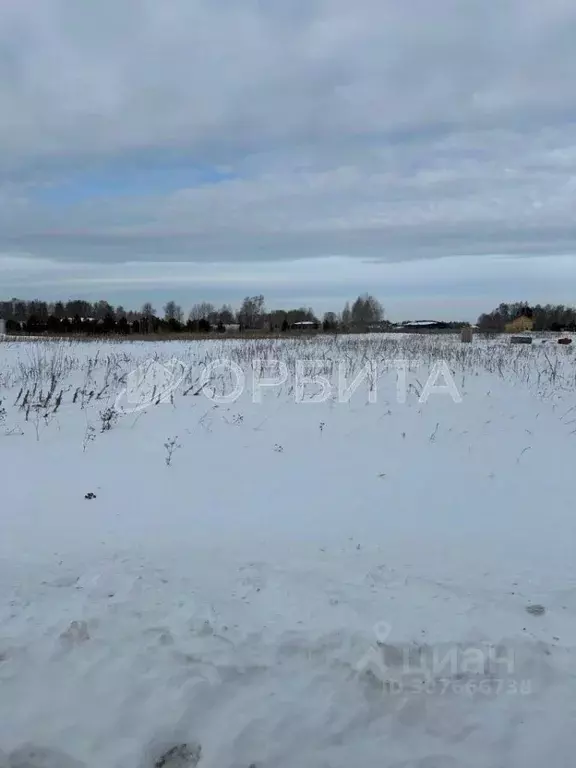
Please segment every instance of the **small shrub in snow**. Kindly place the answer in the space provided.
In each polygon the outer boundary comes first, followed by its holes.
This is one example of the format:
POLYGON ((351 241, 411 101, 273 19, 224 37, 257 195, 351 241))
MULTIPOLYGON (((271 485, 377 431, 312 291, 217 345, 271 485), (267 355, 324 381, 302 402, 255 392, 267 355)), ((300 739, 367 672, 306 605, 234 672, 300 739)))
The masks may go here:
POLYGON ((32 405, 29 405, 26 414, 26 421, 30 421, 30 413, 32 412, 32 418, 31 420, 34 426, 36 435, 36 440, 39 441, 42 431, 48 427, 54 418, 54 413, 49 411, 40 403, 36 403, 32 405))
POLYGON ((96 436, 96 432, 95 428, 91 425, 87 425, 83 441, 83 452, 86 452, 88 445, 95 440, 96 436))
POLYGON ((181 448, 181 445, 177 443, 178 438, 177 437, 168 438, 164 445, 166 451, 165 462, 167 466, 170 466, 172 461, 172 456, 175 450, 181 448))
POLYGON ((109 431, 116 423, 118 419, 119 415, 117 411, 113 407, 109 407, 100 412, 101 428, 101 432, 109 431))

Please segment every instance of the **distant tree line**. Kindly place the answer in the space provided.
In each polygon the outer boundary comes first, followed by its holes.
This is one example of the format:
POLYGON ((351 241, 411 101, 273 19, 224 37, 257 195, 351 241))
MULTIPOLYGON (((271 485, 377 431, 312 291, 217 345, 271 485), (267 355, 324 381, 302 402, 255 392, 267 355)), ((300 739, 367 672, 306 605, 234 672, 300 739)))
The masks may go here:
MULTIPOLYGON (((138 310, 127 310, 122 306, 115 306, 104 300, 93 302, 77 299, 53 302, 37 300, 28 301, 14 298, 0 303, 0 318, 4 318, 8 333, 45 334, 80 334, 87 335, 116 334, 120 335, 157 333, 251 331, 285 332, 296 329, 332 332, 363 332, 373 330, 385 330, 393 326, 385 320, 384 308, 376 298, 367 293, 346 304, 341 312, 327 311, 320 320, 311 307, 267 310, 263 295, 246 296, 237 311, 227 304, 217 308, 213 303, 205 302, 194 304, 186 316, 181 306, 174 301, 168 301, 159 313, 148 301, 138 310)), ((576 308, 562 305, 532 305, 527 302, 502 303, 491 312, 480 315, 477 322, 479 329, 485 332, 502 332, 519 318, 529 318, 534 331, 576 331, 576 308)), ((448 329, 457 329, 466 323, 449 322, 442 324, 448 329)))
POLYGON ((479 329, 486 332, 501 332, 520 318, 528 318, 531 322, 531 326, 534 331, 551 331, 555 332, 568 331, 576 331, 576 308, 562 305, 531 305, 527 302, 502 303, 491 312, 480 315, 477 322, 479 329))
POLYGON ((194 304, 186 317, 181 306, 174 301, 167 302, 159 314, 149 301, 137 311, 127 310, 122 306, 114 306, 103 300, 92 302, 76 299, 51 303, 39 300, 28 301, 15 299, 0 302, 0 318, 5 319, 7 333, 46 334, 117 334, 121 335, 159 333, 249 331, 255 330, 277 332, 285 332, 296 329, 330 332, 365 331, 384 326, 384 309, 378 300, 369 294, 363 294, 351 304, 347 303, 341 313, 326 312, 321 320, 310 307, 267 311, 263 295, 245 297, 238 311, 226 304, 219 308, 208 302, 194 304))

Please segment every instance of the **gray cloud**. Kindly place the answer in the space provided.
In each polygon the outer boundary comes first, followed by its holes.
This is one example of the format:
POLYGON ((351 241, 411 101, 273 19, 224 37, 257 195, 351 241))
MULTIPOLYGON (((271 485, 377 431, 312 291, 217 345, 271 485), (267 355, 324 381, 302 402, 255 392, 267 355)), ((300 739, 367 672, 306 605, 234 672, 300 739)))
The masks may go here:
POLYGON ((174 0, 169 5, 148 0, 104 1, 89 6, 69 0, 48 0, 40 6, 30 0, 7 0, 3 5, 2 37, 5 111, 0 136, 4 146, 17 154, 81 151, 94 153, 170 144, 188 146, 218 145, 259 147, 263 141, 287 141, 377 133, 432 125, 493 123, 528 116, 538 120, 551 112, 575 107, 571 83, 576 10, 570 1, 553 0, 544 6, 537 0, 504 0, 500 3, 414 0, 401 4, 385 0, 321 0, 288 4, 250 0, 241 4, 227 0, 174 0))
POLYGON ((575 65, 576 6, 569 0, 503 0, 499 2, 348 0, 171 0, 103 0, 89 5, 72 0, 4 0, 0 20, 0 251, 69 262, 267 261, 336 255, 387 261, 492 254, 533 255, 574 253, 573 209, 576 189, 576 148, 572 122, 576 116, 575 65), (146 181, 147 168, 190 167, 190 178, 159 189, 156 180, 146 181), (138 168, 140 188, 119 195, 106 179, 138 168), (194 168, 225 165, 226 178, 194 183, 194 168), (86 188, 81 200, 57 201, 50 194, 68 183, 86 188), (96 173, 105 192, 90 194, 96 173))

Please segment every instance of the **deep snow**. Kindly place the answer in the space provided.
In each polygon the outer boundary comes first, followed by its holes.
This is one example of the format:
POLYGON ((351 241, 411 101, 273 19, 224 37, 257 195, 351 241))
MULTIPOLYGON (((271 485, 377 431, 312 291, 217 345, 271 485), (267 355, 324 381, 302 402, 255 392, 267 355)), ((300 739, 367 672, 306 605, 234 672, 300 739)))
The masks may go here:
MULTIPOLYGON (((201 745, 200 768, 351 768, 407 768, 572 766, 574 752, 576 604, 574 480, 576 428, 575 365, 573 351, 553 343, 515 349, 502 340, 461 345, 452 337, 374 337, 319 341, 115 343, 0 342, 0 443, 2 513, 0 523, 0 745, 13 765, 52 766, 50 754, 22 757, 23 744, 53 749, 92 768, 152 766, 164 747, 193 742, 201 745), (133 369, 174 358, 192 367, 171 400, 111 419, 111 429, 102 431, 105 409, 129 406, 119 395, 133 369), (294 367, 303 358, 322 360, 333 380, 339 360, 348 374, 376 359, 379 379, 370 387, 363 383, 347 402, 313 402, 313 387, 305 387, 305 403, 295 402, 294 367), (247 388, 235 402, 217 404, 198 390, 202 366, 226 357, 246 372, 247 388), (253 402, 251 359, 269 357, 287 363, 289 381, 263 391, 262 402, 253 402), (446 360, 462 402, 440 393, 419 402, 432 363, 446 360), (406 402, 398 402, 396 370, 384 361, 404 358, 418 366, 407 374, 406 402), (543 616, 526 612, 530 605, 543 605, 543 616), (46 406, 52 373, 58 383, 46 406), (165 443, 175 442, 169 466, 165 443)), ((229 381, 216 373, 218 393, 229 391, 229 381)))

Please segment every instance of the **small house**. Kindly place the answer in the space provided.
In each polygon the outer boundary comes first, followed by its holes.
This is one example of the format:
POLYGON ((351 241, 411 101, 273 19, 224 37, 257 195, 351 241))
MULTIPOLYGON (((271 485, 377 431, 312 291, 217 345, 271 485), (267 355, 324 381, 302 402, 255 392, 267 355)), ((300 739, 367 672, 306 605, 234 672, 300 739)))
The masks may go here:
POLYGON ((299 331, 304 331, 317 330, 319 326, 319 323, 315 321, 299 321, 291 324, 291 329, 299 331))
POLYGON ((505 328, 506 331, 512 333, 519 333, 531 331, 533 330, 533 320, 527 316, 521 315, 511 322, 506 325, 505 328))
POLYGON ((444 330, 448 327, 446 322, 428 320, 419 320, 415 321, 407 322, 400 326, 399 330, 403 332, 419 333, 434 332, 432 331, 444 330))

